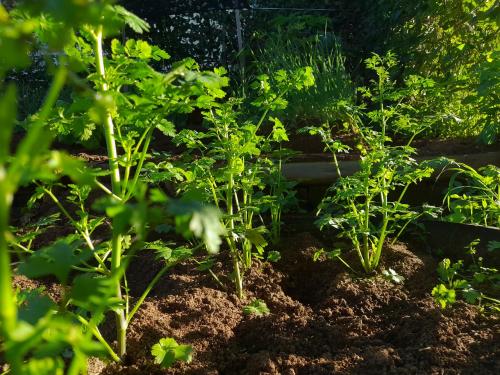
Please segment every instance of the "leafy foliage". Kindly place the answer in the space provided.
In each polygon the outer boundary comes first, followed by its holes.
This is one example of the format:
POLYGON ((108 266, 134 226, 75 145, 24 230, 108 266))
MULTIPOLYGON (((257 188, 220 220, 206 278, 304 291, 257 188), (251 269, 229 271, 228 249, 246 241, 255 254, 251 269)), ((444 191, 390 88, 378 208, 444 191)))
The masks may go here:
POLYGON ((188 60, 175 64, 169 73, 159 73, 149 63, 170 58, 166 52, 144 41, 130 39, 123 44, 115 40, 111 41, 111 54, 104 54, 103 39, 117 33, 126 24, 138 33, 149 29, 147 23, 112 1, 26 1, 9 13, 0 5, 0 43, 12 60, 1 58, 0 71, 2 86, 0 97, 1 134, 0 169, 0 289, 2 301, 7 301, 1 310, 2 332, 6 356, 14 373, 57 373, 69 368, 71 373, 79 373, 86 369, 86 356, 107 355, 118 361, 126 352, 126 327, 153 286, 175 261, 186 258, 178 251, 172 252, 164 266, 131 310, 124 275, 131 260, 143 243, 148 227, 178 221, 178 230, 187 236, 200 237, 212 252, 216 252, 221 242, 219 236, 224 233, 217 211, 205 205, 170 200, 158 189, 150 191, 140 180, 154 128, 172 137, 176 127, 167 119, 171 113, 190 112, 196 106, 205 107, 225 95, 223 89, 228 81, 216 72, 201 72, 194 60, 188 60), (39 112, 23 121, 26 135, 12 156, 9 151, 16 114, 16 90, 11 83, 4 91, 3 78, 10 69, 25 66, 27 53, 34 45, 55 50, 59 59, 53 66, 56 75, 39 112), (33 251, 32 242, 42 229, 59 217, 36 223, 33 229, 14 241, 7 233, 10 207, 13 195, 20 185, 36 184, 35 193, 28 203, 31 207, 46 196, 59 208, 60 214, 74 229, 75 233, 41 249, 33 251), (55 132, 64 135, 70 134, 84 141, 90 139, 96 129, 104 129, 109 162, 109 171, 90 169, 83 162, 58 151, 48 151, 55 132), (20 272, 32 278, 54 275, 64 287, 61 303, 56 305, 43 295, 27 294, 19 296, 20 314, 11 288, 9 246, 15 247, 21 255, 20 272), (116 314, 119 354, 115 353, 96 327, 110 309, 116 314), (57 101, 66 82, 73 88, 69 102, 57 101), (98 242, 93 236, 105 224, 111 224, 111 232, 98 242), (67 348, 73 352, 73 359, 66 364, 60 357, 67 348), (96 191, 102 196, 93 205, 89 202, 96 191), (63 176, 68 176, 73 182, 64 184, 57 182, 63 176), (65 188, 67 192, 64 204, 57 196, 65 188), (110 178, 110 187, 100 180, 110 178))
MULTIPOLYGON (((499 39, 498 6, 497 0, 439 0, 430 2, 425 0, 365 0, 354 3, 344 0, 331 5, 335 11, 332 20, 341 36, 350 57, 350 62, 354 67, 373 50, 383 55, 392 49, 400 58, 401 62, 398 68, 398 81, 402 82, 416 74, 433 80, 435 85, 426 89, 426 95, 419 97, 419 111, 414 115, 418 122, 432 122, 432 126, 423 133, 427 136, 451 137, 480 135, 483 142, 492 143, 498 133, 498 81, 487 90, 483 91, 479 89, 487 81, 488 71, 497 64, 499 39)), ((357 69, 361 76, 367 76, 362 70, 357 69)))
POLYGON ((455 164, 450 169, 453 173, 450 179, 444 201, 446 202, 449 213, 444 219, 454 222, 468 223, 495 226, 500 226, 500 168, 493 165, 489 165, 478 170, 464 164, 455 164))
POLYGON ((297 15, 292 14, 287 16, 278 16, 270 21, 265 33, 255 32, 251 44, 256 46, 252 52, 254 59, 252 67, 257 73, 270 75, 274 72, 280 70, 292 71, 304 66, 310 66, 315 79, 315 85, 306 91, 293 92, 287 97, 290 103, 284 111, 283 116, 288 128, 300 123, 333 122, 342 116, 336 102, 353 103, 355 91, 345 67, 345 58, 342 53, 339 39, 330 31, 326 31, 329 20, 325 17, 297 15), (312 35, 307 34, 311 28, 319 32, 312 35))
POLYGON ((255 299, 249 304, 243 308, 243 313, 247 315, 263 316, 266 315, 270 314, 270 311, 267 305, 264 301, 259 299, 255 299))
POLYGON ((163 368, 168 368, 172 366, 176 361, 183 361, 188 363, 192 361, 192 347, 188 345, 181 345, 176 342, 174 338, 162 338, 159 342, 152 347, 151 353, 155 358, 155 363, 160 365, 163 368))
POLYGON ((77 247, 79 243, 68 243, 65 241, 61 240, 48 247, 39 250, 29 257, 26 262, 20 265, 19 272, 31 278, 36 278, 44 276, 53 275, 63 284, 66 284, 72 266, 78 265, 90 258, 91 254, 87 251, 78 251, 77 247))
MULTIPOLYGON (((472 262, 467 268, 462 260, 454 262, 447 258, 443 259, 439 264, 437 270, 439 277, 440 284, 434 287, 432 291, 433 296, 442 309, 444 309, 456 302, 457 296, 462 296, 469 304, 477 304, 484 310, 496 313, 500 312, 500 300, 494 296, 498 296, 500 276, 498 269, 484 266, 482 258, 475 259, 476 247, 479 243, 479 239, 470 243, 467 247, 467 252, 471 258, 472 262)), ((490 247, 494 248, 494 244, 490 247)))
POLYGON ((263 258, 267 243, 268 229, 262 225, 256 226, 255 218, 269 212, 271 217, 272 241, 278 241, 281 211, 295 196, 289 191, 293 185, 285 180, 281 173, 282 161, 285 157, 280 144, 288 140, 284 126, 274 114, 287 106, 287 93, 296 90, 304 90, 313 84, 314 80, 311 69, 307 67, 290 72, 280 70, 272 78, 263 74, 252 84, 255 94, 247 99, 246 104, 257 108, 256 121, 240 109, 244 103, 244 99, 232 98, 223 103, 212 103, 203 114, 208 128, 205 132, 189 130, 182 130, 175 138, 176 143, 184 146, 190 151, 179 166, 176 174, 164 174, 165 178, 180 180, 179 189, 186 196, 196 197, 202 201, 210 202, 223 211, 223 221, 227 231, 226 242, 229 247, 234 269, 233 277, 238 295, 243 296, 243 272, 251 266, 253 257, 263 258), (266 119, 273 125, 271 129, 263 134, 266 119))
POLYGON ((364 271, 370 273, 376 269, 379 263, 385 239, 392 234, 396 240, 410 222, 431 210, 429 206, 419 211, 411 209, 403 200, 409 186, 429 177, 434 170, 430 163, 417 163, 413 157, 415 150, 409 145, 416 134, 424 129, 425 125, 414 122, 407 110, 412 106, 405 104, 408 93, 413 91, 410 87, 403 90, 396 89, 389 70, 397 64, 394 54, 388 54, 383 57, 375 54, 365 62, 367 66, 376 73, 376 79, 372 80, 370 86, 359 90, 373 105, 371 110, 352 117, 355 121, 354 130, 359 133, 361 141, 357 148, 361 151, 360 170, 351 176, 342 176, 336 154, 349 150, 342 142, 332 139, 328 126, 310 128, 306 128, 310 133, 320 135, 328 151, 332 152, 339 178, 335 184, 330 187, 318 210, 321 215, 318 221, 320 228, 331 227, 341 231, 341 235, 350 239, 358 255, 364 271), (409 143, 405 146, 390 146, 389 130, 393 133, 401 132, 412 134, 409 143), (366 116, 368 125, 359 122, 366 116), (396 195, 396 199, 391 199, 391 195, 396 195))
POLYGON ((390 281, 396 284, 400 284, 404 282, 404 277, 400 276, 402 275, 397 274, 397 272, 391 268, 387 269, 389 270, 383 270, 382 273, 383 277, 389 281, 390 281))

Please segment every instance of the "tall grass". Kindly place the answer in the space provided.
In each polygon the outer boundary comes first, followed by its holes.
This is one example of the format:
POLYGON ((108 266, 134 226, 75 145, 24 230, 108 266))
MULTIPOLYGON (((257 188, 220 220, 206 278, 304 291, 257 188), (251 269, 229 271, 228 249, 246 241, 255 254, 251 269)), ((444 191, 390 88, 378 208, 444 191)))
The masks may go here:
POLYGON ((256 70, 258 74, 269 74, 280 69, 291 70, 306 66, 312 67, 316 82, 315 86, 306 91, 295 93, 288 97, 289 104, 285 114, 288 126, 295 127, 309 123, 320 123, 327 122, 334 123, 339 117, 337 104, 341 101, 350 103, 354 101, 355 88, 345 67, 345 58, 342 53, 340 43, 333 33, 328 32, 311 36, 299 37, 278 31, 267 38, 262 47, 252 51, 256 62, 256 70))

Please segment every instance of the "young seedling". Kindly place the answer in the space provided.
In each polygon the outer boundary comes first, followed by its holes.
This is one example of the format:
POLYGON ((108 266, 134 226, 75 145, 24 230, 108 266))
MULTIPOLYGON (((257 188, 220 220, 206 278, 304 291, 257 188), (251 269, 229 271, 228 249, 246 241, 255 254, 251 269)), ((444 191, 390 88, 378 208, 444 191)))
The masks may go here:
MULTIPOLYGON (((477 304, 481 309, 496 313, 500 312, 500 300, 491 296, 489 292, 494 293, 498 288, 498 282, 500 279, 498 269, 484 266, 482 258, 476 259, 476 248, 480 240, 473 240, 466 248, 466 253, 471 256, 472 264, 466 268, 462 260, 454 262, 447 258, 444 259, 439 263, 437 271, 440 283, 433 288, 432 295, 441 308, 444 309, 456 302, 457 296, 462 296, 469 304, 477 304)), ((495 243, 490 246, 495 249, 495 243)))
POLYGON ((182 361, 188 363, 192 362, 193 354, 193 350, 191 346, 178 344, 175 339, 171 338, 161 338, 157 344, 153 345, 151 352, 155 359, 154 362, 162 368, 167 369, 171 367, 176 361, 182 361))
POLYGON ((248 305, 243 308, 243 313, 246 315, 264 316, 270 314, 270 311, 267 305, 264 301, 259 299, 255 299, 248 305))
POLYGON ((403 276, 399 275, 394 269, 390 268, 387 270, 383 270, 382 272, 382 276, 387 280, 393 283, 398 284, 402 284, 404 281, 405 280, 403 276))

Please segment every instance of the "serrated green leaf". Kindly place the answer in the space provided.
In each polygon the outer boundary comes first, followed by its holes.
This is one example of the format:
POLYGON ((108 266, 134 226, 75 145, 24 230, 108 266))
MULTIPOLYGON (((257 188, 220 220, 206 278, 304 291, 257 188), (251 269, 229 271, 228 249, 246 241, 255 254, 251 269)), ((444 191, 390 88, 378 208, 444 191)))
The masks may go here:
POLYGON ((267 254, 267 261, 274 263, 278 262, 281 258, 281 253, 278 251, 269 251, 267 254))
POLYGON ((121 300, 115 297, 115 290, 117 281, 112 278, 108 277, 97 276, 89 274, 78 275, 74 280, 70 294, 72 304, 91 312, 97 312, 102 313, 109 309, 112 310, 122 304, 121 300))
POLYGON ((243 308, 243 312, 245 315, 249 315, 264 316, 270 314, 270 311, 267 305, 264 301, 259 299, 256 299, 253 301, 248 305, 243 308))
POLYGON ((175 215, 176 227, 177 231, 187 238, 191 237, 191 233, 203 240, 209 252, 214 253, 218 252, 221 242, 222 244, 221 236, 225 235, 226 231, 220 220, 220 212, 213 207, 204 205, 198 202, 190 201, 171 201, 169 208, 171 213, 175 215))
POLYGON ((24 321, 34 326, 39 320, 56 307, 56 304, 46 295, 42 294, 42 290, 36 289, 34 290, 21 292, 21 295, 17 297, 23 300, 23 301, 19 309, 19 319, 24 321))
POLYGON ((278 118, 272 117, 269 119, 274 122, 272 134, 273 140, 277 142, 288 141, 289 139, 284 126, 281 121, 278 118))
POLYGON ((173 137, 176 135, 176 131, 174 123, 165 119, 162 119, 156 126, 156 128, 160 130, 164 135, 169 137, 173 137))
POLYGON ((193 354, 193 348, 189 345, 181 345, 176 342, 174 338, 161 338, 159 342, 152 347, 151 354, 155 357, 154 362, 159 365, 163 368, 169 368, 177 361, 183 361, 189 364, 192 360, 193 354))
POLYGON ((137 33, 141 34, 150 30, 150 27, 148 23, 137 16, 123 7, 116 4, 113 8, 116 13, 121 16, 125 23, 133 30, 137 33))
POLYGON ((19 265, 19 272, 24 275, 31 278, 36 278, 51 275, 56 276, 61 283, 66 284, 71 268, 90 258, 91 254, 90 250, 78 250, 78 243, 74 243, 70 244, 63 240, 61 240, 52 245, 41 249, 32 254, 27 260, 19 265))

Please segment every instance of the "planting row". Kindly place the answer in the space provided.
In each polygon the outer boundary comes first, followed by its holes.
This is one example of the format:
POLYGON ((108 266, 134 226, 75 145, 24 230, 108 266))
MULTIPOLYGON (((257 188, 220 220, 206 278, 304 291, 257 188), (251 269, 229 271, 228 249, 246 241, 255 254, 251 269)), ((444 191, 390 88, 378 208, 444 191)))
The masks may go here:
MULTIPOLYGON (((165 273, 177 264, 198 254, 227 252, 234 292, 241 299, 245 299, 245 276, 255 258, 278 262, 280 255, 267 244, 279 242, 282 212, 298 207, 293 183, 282 176, 282 164, 291 154, 284 146, 289 136, 278 115, 288 106, 287 97, 315 87, 313 68, 306 66, 257 76, 246 96, 226 98, 229 82, 225 68, 204 71, 191 59, 172 64, 170 72, 159 72, 154 65, 170 58, 166 52, 141 40, 107 40, 126 26, 139 33, 149 30, 148 24, 112 1, 26 1, 9 12, 0 4, 0 45, 5 52, 1 59, 0 134, 0 279, 2 351, 11 374, 85 374, 88 356, 102 356, 120 362, 127 352, 127 329, 148 295, 165 273), (52 51, 48 60, 53 78, 40 110, 22 121, 18 121, 16 86, 8 74, 29 64, 30 51, 41 46, 52 51), (93 168, 65 152, 50 149, 55 135, 72 133, 88 139, 95 133, 103 133, 109 165, 106 169, 93 168), (162 267, 137 299, 130 296, 126 270, 139 252, 153 253, 162 267), (53 277, 63 286, 63 295, 55 302, 39 291, 15 291, 11 283, 14 271, 31 278, 53 277), (27 205, 35 211, 48 201, 58 212, 20 226, 20 220, 11 216, 15 194, 22 189, 35 190, 27 205), (176 131, 171 115, 191 112, 196 108, 203 110, 205 129, 176 131), (175 157, 151 149, 159 131, 185 151, 175 157), (116 319, 116 345, 105 338, 100 330, 108 312, 116 319), (58 221, 71 228, 70 234, 48 242, 45 237, 58 221), (20 142, 13 142, 15 129, 24 128, 20 142), (166 186, 174 186, 174 191, 167 192, 166 186)), ((500 170, 493 165, 479 170, 448 160, 416 161, 412 140, 429 125, 413 120, 420 95, 433 82, 420 76, 411 76, 402 87, 396 86, 390 70, 398 64, 392 53, 382 56, 374 54, 365 63, 375 76, 368 86, 359 88, 364 103, 353 107, 340 100, 336 103, 348 131, 356 136, 360 170, 348 177, 341 174, 337 156, 350 148, 334 137, 330 125, 304 127, 302 131, 321 138, 340 176, 318 207, 318 227, 335 229, 357 253, 360 264, 347 264, 337 248, 320 253, 343 262, 353 272, 368 276, 376 274, 387 240, 396 241, 408 227, 422 218, 444 215, 447 220, 496 226, 500 224, 500 170), (446 208, 428 206, 412 207, 403 200, 409 187, 445 168, 454 171, 444 200, 446 208), (397 135, 407 140, 404 146, 394 146, 392 139, 397 135)), ((443 308, 454 302, 458 290, 468 301, 498 309, 498 301, 483 290, 498 282, 498 272, 475 257, 475 242, 467 249, 475 262, 466 271, 462 262, 443 261, 438 271, 442 282, 432 292, 443 308)), ((191 361, 191 347, 166 337, 151 348, 157 363, 167 368, 177 360, 191 361)), ((248 313, 266 313, 267 307, 260 301, 248 301, 248 313)), ((403 280, 390 268, 383 274, 395 283, 403 280)), ((210 256, 199 265, 210 273, 210 256)), ((489 245, 492 252, 500 246, 494 240, 489 245)))

